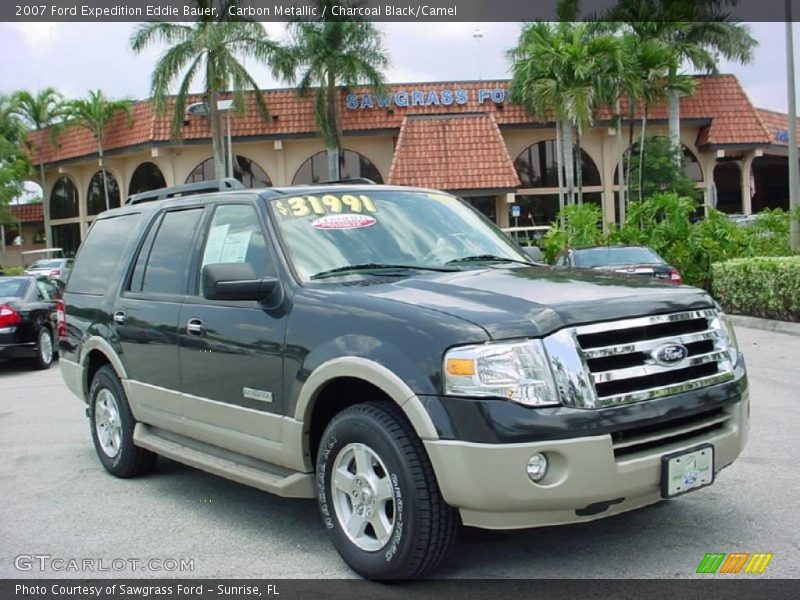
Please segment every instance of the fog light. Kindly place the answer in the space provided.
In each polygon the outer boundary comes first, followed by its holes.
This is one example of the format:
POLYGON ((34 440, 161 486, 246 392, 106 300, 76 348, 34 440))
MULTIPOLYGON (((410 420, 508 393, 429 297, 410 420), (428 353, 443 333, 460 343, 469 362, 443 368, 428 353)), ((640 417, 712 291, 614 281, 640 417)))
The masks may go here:
POLYGON ((546 456, 541 453, 537 453, 530 458, 527 465, 527 474, 532 481, 537 482, 544 478, 547 472, 548 462, 546 456))

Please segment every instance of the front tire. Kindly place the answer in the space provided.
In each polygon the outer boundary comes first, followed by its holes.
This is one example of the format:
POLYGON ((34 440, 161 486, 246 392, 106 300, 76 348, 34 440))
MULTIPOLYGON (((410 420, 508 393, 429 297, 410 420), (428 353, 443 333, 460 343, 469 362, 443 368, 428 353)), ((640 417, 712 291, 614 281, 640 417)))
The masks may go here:
POLYGON ((95 448, 100 461, 108 472, 120 478, 129 478, 139 476, 151 471, 155 464, 157 455, 133 444, 133 433, 136 422, 130 410, 122 384, 111 366, 105 365, 98 369, 92 381, 89 394, 89 413, 90 427, 95 448))
POLYGON ((46 370, 51 367, 55 353, 52 332, 46 326, 42 326, 37 336, 36 356, 33 360, 33 367, 38 370, 46 370))
POLYGON ((369 579, 406 579, 420 577, 437 567, 447 555, 455 540, 458 528, 457 513, 442 498, 429 460, 422 444, 400 409, 388 402, 370 402, 352 406, 335 416, 323 434, 317 458, 317 492, 323 520, 340 555, 355 572, 369 579))

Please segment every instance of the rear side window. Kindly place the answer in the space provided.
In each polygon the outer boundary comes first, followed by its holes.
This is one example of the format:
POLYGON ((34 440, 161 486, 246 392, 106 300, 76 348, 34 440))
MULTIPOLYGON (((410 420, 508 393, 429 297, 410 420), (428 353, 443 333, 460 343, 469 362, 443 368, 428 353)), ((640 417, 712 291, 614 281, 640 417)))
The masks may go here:
POLYGON ((141 215, 137 213, 110 218, 96 220, 87 235, 81 247, 70 276, 69 283, 69 291, 73 293, 103 295, 112 281, 114 272, 122 256, 131 234, 135 229, 141 215))
POLYGON ((192 243, 198 224, 203 213, 203 208, 166 212, 157 228, 152 228, 138 258, 129 290, 136 292, 166 294, 184 294, 186 290, 186 279, 192 243))

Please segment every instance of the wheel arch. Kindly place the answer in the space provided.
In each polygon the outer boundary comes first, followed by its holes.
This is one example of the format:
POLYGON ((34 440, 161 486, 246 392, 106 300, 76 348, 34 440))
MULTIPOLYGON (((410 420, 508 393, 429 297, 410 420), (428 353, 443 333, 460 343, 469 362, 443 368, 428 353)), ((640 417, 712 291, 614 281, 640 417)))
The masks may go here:
POLYGON ((401 378, 386 367, 374 361, 358 357, 341 357, 327 361, 314 370, 301 389, 294 411, 294 419, 303 424, 303 454, 305 466, 313 471, 317 444, 328 422, 339 412, 349 406, 375 399, 378 395, 395 403, 402 410, 420 440, 434 440, 439 438, 431 419, 418 397, 401 378), (350 397, 340 397, 341 392, 364 393, 362 397, 353 401, 350 397))
POLYGON ((97 337, 93 337, 85 342, 82 349, 82 356, 80 363, 83 369, 83 374, 82 389, 84 398, 86 398, 94 375, 100 367, 106 364, 111 365, 119 379, 123 381, 128 378, 125 368, 120 359, 109 343, 104 339, 97 337))

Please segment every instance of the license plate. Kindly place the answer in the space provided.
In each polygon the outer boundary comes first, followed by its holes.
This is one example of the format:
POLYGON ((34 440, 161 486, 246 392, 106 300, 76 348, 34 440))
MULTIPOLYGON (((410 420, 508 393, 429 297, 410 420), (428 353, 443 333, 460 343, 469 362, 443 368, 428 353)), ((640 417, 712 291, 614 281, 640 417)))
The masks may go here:
POLYGON ((689 450, 662 456, 662 463, 661 495, 665 498, 671 498, 712 484, 714 479, 714 449, 712 445, 706 444, 689 450))

